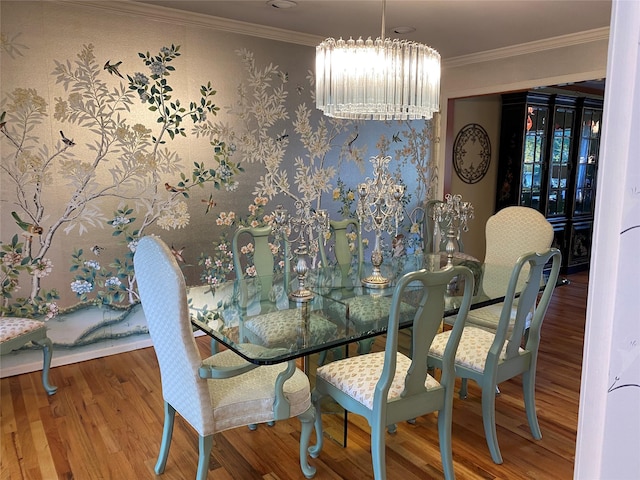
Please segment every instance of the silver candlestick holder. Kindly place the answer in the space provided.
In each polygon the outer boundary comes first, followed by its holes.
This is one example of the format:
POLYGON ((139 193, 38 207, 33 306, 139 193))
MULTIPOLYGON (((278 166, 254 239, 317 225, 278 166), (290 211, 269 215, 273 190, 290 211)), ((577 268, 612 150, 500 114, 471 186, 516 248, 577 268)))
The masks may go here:
POLYGON ((453 265, 453 258, 456 248, 456 241, 460 239, 461 232, 468 232, 468 221, 474 218, 474 209, 471 203, 462 201, 462 196, 458 194, 446 194, 443 202, 435 205, 433 211, 433 217, 435 228, 445 230, 446 239, 445 250, 447 254, 447 266, 453 265))
POLYGON ((327 211, 323 209, 314 210, 308 202, 296 200, 295 204, 296 214, 291 216, 281 204, 274 211, 274 218, 275 230, 288 242, 295 245, 296 263, 294 269, 297 276, 298 286, 296 290, 289 293, 289 298, 297 302, 304 302, 313 299, 314 295, 306 286, 306 279, 308 271, 308 258, 318 247, 318 239, 323 237, 329 229, 329 217, 327 211))
POLYGON ((384 288, 390 286, 391 280, 383 276, 380 269, 383 262, 383 257, 381 245, 381 238, 382 232, 386 232, 397 236, 399 223, 403 220, 403 207, 402 200, 404 196, 405 186, 395 181, 388 168, 391 157, 376 156, 370 158, 374 168, 374 177, 366 180, 358 185, 358 196, 357 213, 361 226, 367 231, 373 231, 375 235, 375 244, 371 257, 373 267, 372 274, 362 280, 363 286, 371 288, 384 288))

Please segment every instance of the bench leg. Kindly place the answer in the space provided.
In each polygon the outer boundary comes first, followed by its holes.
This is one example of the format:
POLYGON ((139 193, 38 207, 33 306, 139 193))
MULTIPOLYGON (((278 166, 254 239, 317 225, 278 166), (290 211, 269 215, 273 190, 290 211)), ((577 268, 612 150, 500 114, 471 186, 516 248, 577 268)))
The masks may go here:
POLYGON ((50 384, 49 381, 49 373, 52 355, 52 344, 51 340, 47 337, 33 342, 43 347, 43 358, 44 356, 42 375, 42 381, 44 388, 49 395, 53 395, 57 391, 57 387, 50 384))

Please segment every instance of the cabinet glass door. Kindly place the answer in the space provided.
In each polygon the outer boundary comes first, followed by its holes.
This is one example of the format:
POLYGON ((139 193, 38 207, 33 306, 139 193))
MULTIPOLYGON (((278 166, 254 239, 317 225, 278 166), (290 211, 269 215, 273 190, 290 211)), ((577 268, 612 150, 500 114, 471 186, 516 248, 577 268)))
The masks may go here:
POLYGON ((602 118, 602 110, 598 108, 584 108, 581 124, 580 140, 577 164, 575 197, 574 202, 574 215, 592 215, 594 212, 595 190, 595 186, 600 140, 600 129, 602 118))
POLYGON ((561 106, 557 106, 554 113, 553 137, 549 167, 550 168, 547 195, 547 209, 546 216, 551 217, 566 216, 567 194, 569 188, 571 143, 572 139, 575 114, 575 109, 561 106))
POLYGON ((540 211, 541 191, 543 174, 544 154, 546 135, 546 128, 548 120, 549 109, 545 106, 532 104, 528 104, 525 135, 524 142, 524 151, 522 169, 522 176, 520 184, 520 205, 527 206, 540 211))

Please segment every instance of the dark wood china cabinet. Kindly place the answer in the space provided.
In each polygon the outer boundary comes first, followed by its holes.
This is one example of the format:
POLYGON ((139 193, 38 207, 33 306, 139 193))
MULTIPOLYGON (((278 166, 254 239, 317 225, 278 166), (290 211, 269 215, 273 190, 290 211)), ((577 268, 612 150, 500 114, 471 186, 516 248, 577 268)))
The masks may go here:
POLYGON ((563 271, 567 273, 587 269, 590 259, 599 147, 602 124, 602 99, 567 96, 534 92, 521 92, 503 95, 496 210, 512 205, 520 205, 532 207, 543 213, 553 226, 555 231, 554 246, 560 249, 563 255, 563 271))

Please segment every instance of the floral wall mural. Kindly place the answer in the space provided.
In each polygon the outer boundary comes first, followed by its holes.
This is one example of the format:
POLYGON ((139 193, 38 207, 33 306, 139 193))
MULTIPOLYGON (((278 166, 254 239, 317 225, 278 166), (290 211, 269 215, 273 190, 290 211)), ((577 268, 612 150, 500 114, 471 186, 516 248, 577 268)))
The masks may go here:
MULTIPOLYGON (((34 317, 47 322, 54 345, 54 364, 81 351, 86 358, 146 341, 146 325, 138 303, 132 260, 137 240, 143 235, 159 235, 171 246, 190 284, 207 283, 213 287, 235 276, 229 241, 238 226, 268 224, 278 203, 290 207, 300 201, 329 211, 331 218, 355 216, 355 194, 357 183, 370 174, 370 155, 391 155, 393 175, 407 186, 403 231, 409 251, 420 247, 423 204, 435 195, 438 174, 433 150, 435 143, 431 122, 353 122, 323 118, 313 105, 313 48, 176 24, 159 24, 136 15, 103 14, 86 5, 8 1, 1 4, 0 170, 2 191, 0 201, 1 315, 34 317)), ((3 357, 3 375, 27 368, 29 351, 3 357)))

